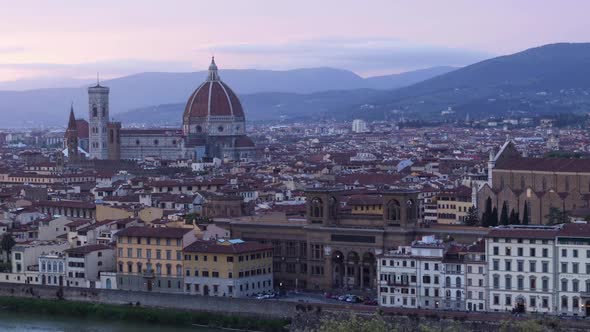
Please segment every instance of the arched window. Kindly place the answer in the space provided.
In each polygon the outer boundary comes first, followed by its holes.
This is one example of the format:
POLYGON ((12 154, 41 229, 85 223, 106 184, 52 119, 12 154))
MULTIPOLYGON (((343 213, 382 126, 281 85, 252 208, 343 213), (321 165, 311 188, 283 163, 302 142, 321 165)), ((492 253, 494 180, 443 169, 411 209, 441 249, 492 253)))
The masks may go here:
POLYGON ((391 222, 398 221, 401 219, 401 210, 399 202, 396 200, 390 200, 387 204, 387 209, 386 207, 387 215, 386 213, 387 221, 391 222))
POLYGON ((445 286, 447 287, 451 287, 451 278, 447 276, 445 280, 445 286))
POLYGON ((96 105, 93 105, 92 107, 92 111, 93 117, 97 117, 98 115, 98 109, 96 105))
POLYGON ((141 262, 137 262, 137 272, 140 273, 142 272, 142 264, 141 262))
POLYGON ((458 277, 456 279, 456 287, 459 288, 461 287, 461 279, 462 278, 458 277))
POLYGON ((106 108, 104 105, 102 108, 102 117, 106 117, 106 108))
POLYGON ((314 218, 321 218, 323 215, 323 203, 321 199, 316 197, 317 198, 312 199, 311 206, 311 216, 314 218))
POLYGON ((132 262, 129 262, 127 263, 128 267, 128 271, 126 272, 130 273, 133 273, 133 266, 132 262))
POLYGON ((456 299, 459 300, 461 299, 461 292, 462 291, 458 290, 456 292, 456 299))
POLYGON ((329 202, 329 217, 331 218, 335 218, 337 215, 338 203, 335 197, 330 197, 329 202))
POLYGON ((157 145, 155 146, 159 145, 159 141, 157 139, 155 140, 154 141, 154 145, 157 145))

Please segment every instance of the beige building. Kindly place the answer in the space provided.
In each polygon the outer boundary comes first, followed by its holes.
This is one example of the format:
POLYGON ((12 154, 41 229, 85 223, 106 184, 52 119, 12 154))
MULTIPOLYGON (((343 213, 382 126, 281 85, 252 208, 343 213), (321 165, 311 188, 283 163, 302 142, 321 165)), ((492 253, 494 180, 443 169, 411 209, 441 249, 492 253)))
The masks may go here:
POLYGON ((272 257, 272 246, 261 244, 257 242, 245 242, 241 240, 199 240, 184 248, 185 291, 190 294, 237 297, 246 296, 273 290, 272 257))
POLYGON ((153 227, 129 227, 116 234, 117 243, 116 247, 117 271, 117 288, 125 290, 147 291, 180 293, 184 292, 183 283, 183 264, 182 249, 196 240, 195 231, 191 228, 153 227))

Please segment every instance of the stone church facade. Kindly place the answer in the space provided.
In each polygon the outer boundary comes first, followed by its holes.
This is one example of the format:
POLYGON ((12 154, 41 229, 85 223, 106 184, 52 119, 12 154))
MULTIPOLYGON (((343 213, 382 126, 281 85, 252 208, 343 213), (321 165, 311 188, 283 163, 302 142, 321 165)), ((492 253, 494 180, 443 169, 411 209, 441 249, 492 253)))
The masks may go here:
POLYGON ((524 213, 525 201, 528 208, 529 224, 545 224, 549 221, 547 217, 551 208, 557 208, 561 211, 569 211, 590 206, 590 160, 584 159, 538 158, 523 157, 516 149, 512 142, 506 142, 497 154, 491 154, 488 166, 488 182, 478 192, 477 198, 480 215, 484 212, 486 201, 490 197, 494 207, 500 212, 505 201, 509 212, 513 209, 522 217, 524 213))
MULTIPOLYGON (((256 151, 255 144, 246 134, 245 125, 245 114, 237 95, 220 79, 214 59, 212 59, 207 80, 198 87, 188 99, 183 116, 183 128, 136 129, 122 128, 121 122, 109 122, 109 88, 98 84, 88 88, 89 102, 89 158, 99 160, 138 160, 150 157, 170 160, 185 159, 199 160, 205 157, 226 160, 247 161, 255 158, 256 151)), ((72 145, 71 150, 78 149, 72 145)))

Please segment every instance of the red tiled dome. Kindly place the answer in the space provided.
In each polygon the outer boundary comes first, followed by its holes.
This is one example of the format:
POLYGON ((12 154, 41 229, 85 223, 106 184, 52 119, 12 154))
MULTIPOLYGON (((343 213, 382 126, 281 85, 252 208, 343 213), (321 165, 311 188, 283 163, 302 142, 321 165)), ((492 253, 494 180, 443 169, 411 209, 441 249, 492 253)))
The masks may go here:
POLYGON ((236 148, 245 147, 255 147, 255 145, 253 141, 247 136, 241 136, 237 138, 235 142, 235 146, 236 148))
POLYGON ((190 97, 185 107, 184 116, 185 121, 192 117, 225 116, 244 117, 243 109, 239 100, 235 93, 224 83, 219 78, 216 65, 213 61, 209 69, 209 78, 195 90, 190 97))

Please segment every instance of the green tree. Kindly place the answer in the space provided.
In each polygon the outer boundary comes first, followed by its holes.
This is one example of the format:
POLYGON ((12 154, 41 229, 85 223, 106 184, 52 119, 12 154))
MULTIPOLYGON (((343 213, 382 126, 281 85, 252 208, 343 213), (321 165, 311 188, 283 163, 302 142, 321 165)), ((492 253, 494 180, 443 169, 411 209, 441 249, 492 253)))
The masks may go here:
POLYGON ((527 204, 526 200, 524 203, 524 209, 522 223, 524 225, 528 225, 529 223, 528 202, 527 204))
POLYGON ((492 227, 498 226, 498 212, 497 207, 494 207, 492 211, 492 213, 490 217, 490 226, 494 226, 492 227))
POLYGON ((7 259, 10 263, 11 259, 11 252, 13 247, 15 246, 16 242, 10 233, 6 232, 2 237, 2 239, 0 242, 0 246, 7 256, 7 259))
POLYGON ((511 225, 515 225, 520 224, 519 213, 515 212, 514 209, 512 209, 509 218, 509 222, 511 225))
POLYGON ((487 227, 492 226, 491 220, 492 216, 492 201, 490 197, 489 196, 486 200, 485 209, 483 215, 482 213, 482 218, 481 222, 482 226, 487 227))
POLYGON ((549 210, 549 214, 545 216, 549 225, 553 225, 557 224, 568 223, 569 219, 567 215, 567 212, 555 207, 551 207, 549 210))
POLYGON ((479 224, 478 211, 474 206, 473 206, 468 209, 467 214, 465 218, 465 224, 470 226, 474 226, 479 224))
POLYGON ((509 221, 508 209, 506 201, 503 202, 500 218, 500 224, 503 225, 508 225, 510 220, 509 221))

